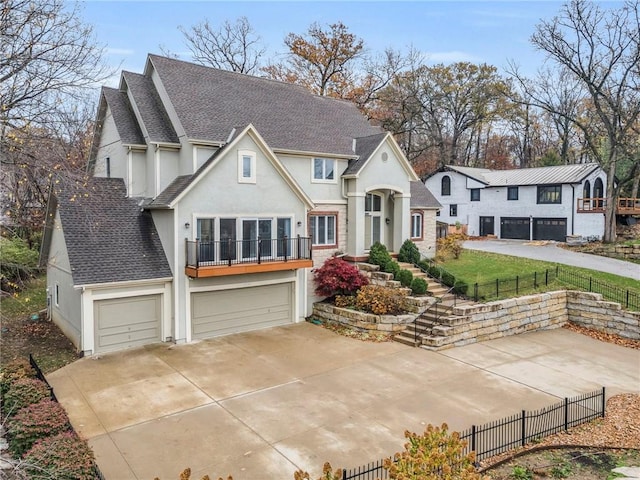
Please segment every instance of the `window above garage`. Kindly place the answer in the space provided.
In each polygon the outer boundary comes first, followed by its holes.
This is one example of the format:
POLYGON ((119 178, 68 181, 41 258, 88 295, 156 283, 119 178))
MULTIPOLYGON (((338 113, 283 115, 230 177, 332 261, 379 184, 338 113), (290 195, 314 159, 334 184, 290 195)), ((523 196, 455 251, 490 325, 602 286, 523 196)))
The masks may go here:
POLYGON ((561 194, 562 190, 562 185, 541 185, 537 187, 537 204, 561 204, 562 202, 561 194))

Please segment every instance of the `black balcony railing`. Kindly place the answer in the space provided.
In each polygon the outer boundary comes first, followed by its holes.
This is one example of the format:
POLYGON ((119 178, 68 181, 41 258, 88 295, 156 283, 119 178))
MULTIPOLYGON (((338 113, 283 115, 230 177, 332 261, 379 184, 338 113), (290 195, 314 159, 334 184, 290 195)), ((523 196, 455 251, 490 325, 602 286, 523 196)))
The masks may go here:
POLYGON ((311 260, 311 238, 298 236, 293 238, 286 237, 275 239, 204 241, 197 240, 193 241, 186 240, 186 267, 229 266, 240 264, 275 262, 285 262, 291 260, 311 260))

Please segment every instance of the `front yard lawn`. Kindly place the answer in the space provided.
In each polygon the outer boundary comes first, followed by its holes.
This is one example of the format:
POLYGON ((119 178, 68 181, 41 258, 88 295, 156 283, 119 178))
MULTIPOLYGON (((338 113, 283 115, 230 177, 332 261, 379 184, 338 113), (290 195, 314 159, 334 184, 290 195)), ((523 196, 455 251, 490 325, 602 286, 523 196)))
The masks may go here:
POLYGON ((43 315, 37 314, 46 309, 46 279, 44 275, 32 280, 24 290, 11 296, 3 296, 0 305, 0 362, 3 366, 15 358, 27 358, 31 352, 44 373, 48 373, 70 363, 78 358, 75 347, 53 322, 46 320, 43 315), (38 317, 32 319, 33 314, 38 317))

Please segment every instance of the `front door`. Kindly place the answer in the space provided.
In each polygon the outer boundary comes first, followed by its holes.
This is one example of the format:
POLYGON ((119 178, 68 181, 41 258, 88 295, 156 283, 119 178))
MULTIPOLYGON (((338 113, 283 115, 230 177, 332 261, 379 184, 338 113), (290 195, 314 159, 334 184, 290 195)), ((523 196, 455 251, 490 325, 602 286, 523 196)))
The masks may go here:
POLYGON ((494 218, 492 215, 491 217, 481 216, 480 219, 480 236, 494 235, 494 218))
POLYGON ((382 229, 381 225, 382 211, 382 196, 375 194, 367 194, 365 198, 365 248, 368 249, 376 242, 382 242, 382 229))

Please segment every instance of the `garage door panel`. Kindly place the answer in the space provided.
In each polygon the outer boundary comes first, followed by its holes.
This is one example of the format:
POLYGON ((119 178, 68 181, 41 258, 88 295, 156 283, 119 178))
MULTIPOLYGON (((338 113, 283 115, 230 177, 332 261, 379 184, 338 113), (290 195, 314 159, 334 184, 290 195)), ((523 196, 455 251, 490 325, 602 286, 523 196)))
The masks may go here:
POLYGON ((500 222, 500 238, 505 239, 514 239, 529 240, 530 236, 530 221, 529 217, 501 217, 500 222))
POLYGON ((567 218, 533 218, 533 240, 553 240, 565 242, 567 233, 567 218))
POLYGON ((193 293, 191 298, 192 308, 192 334, 194 338, 206 338, 238 332, 283 325, 293 322, 293 309, 292 282, 283 284, 270 285, 220 291, 193 293))
POLYGON ((161 295, 146 295, 135 297, 123 298, 95 301, 94 306, 94 314, 96 338, 95 343, 95 352, 113 351, 160 341, 161 304, 161 295))

